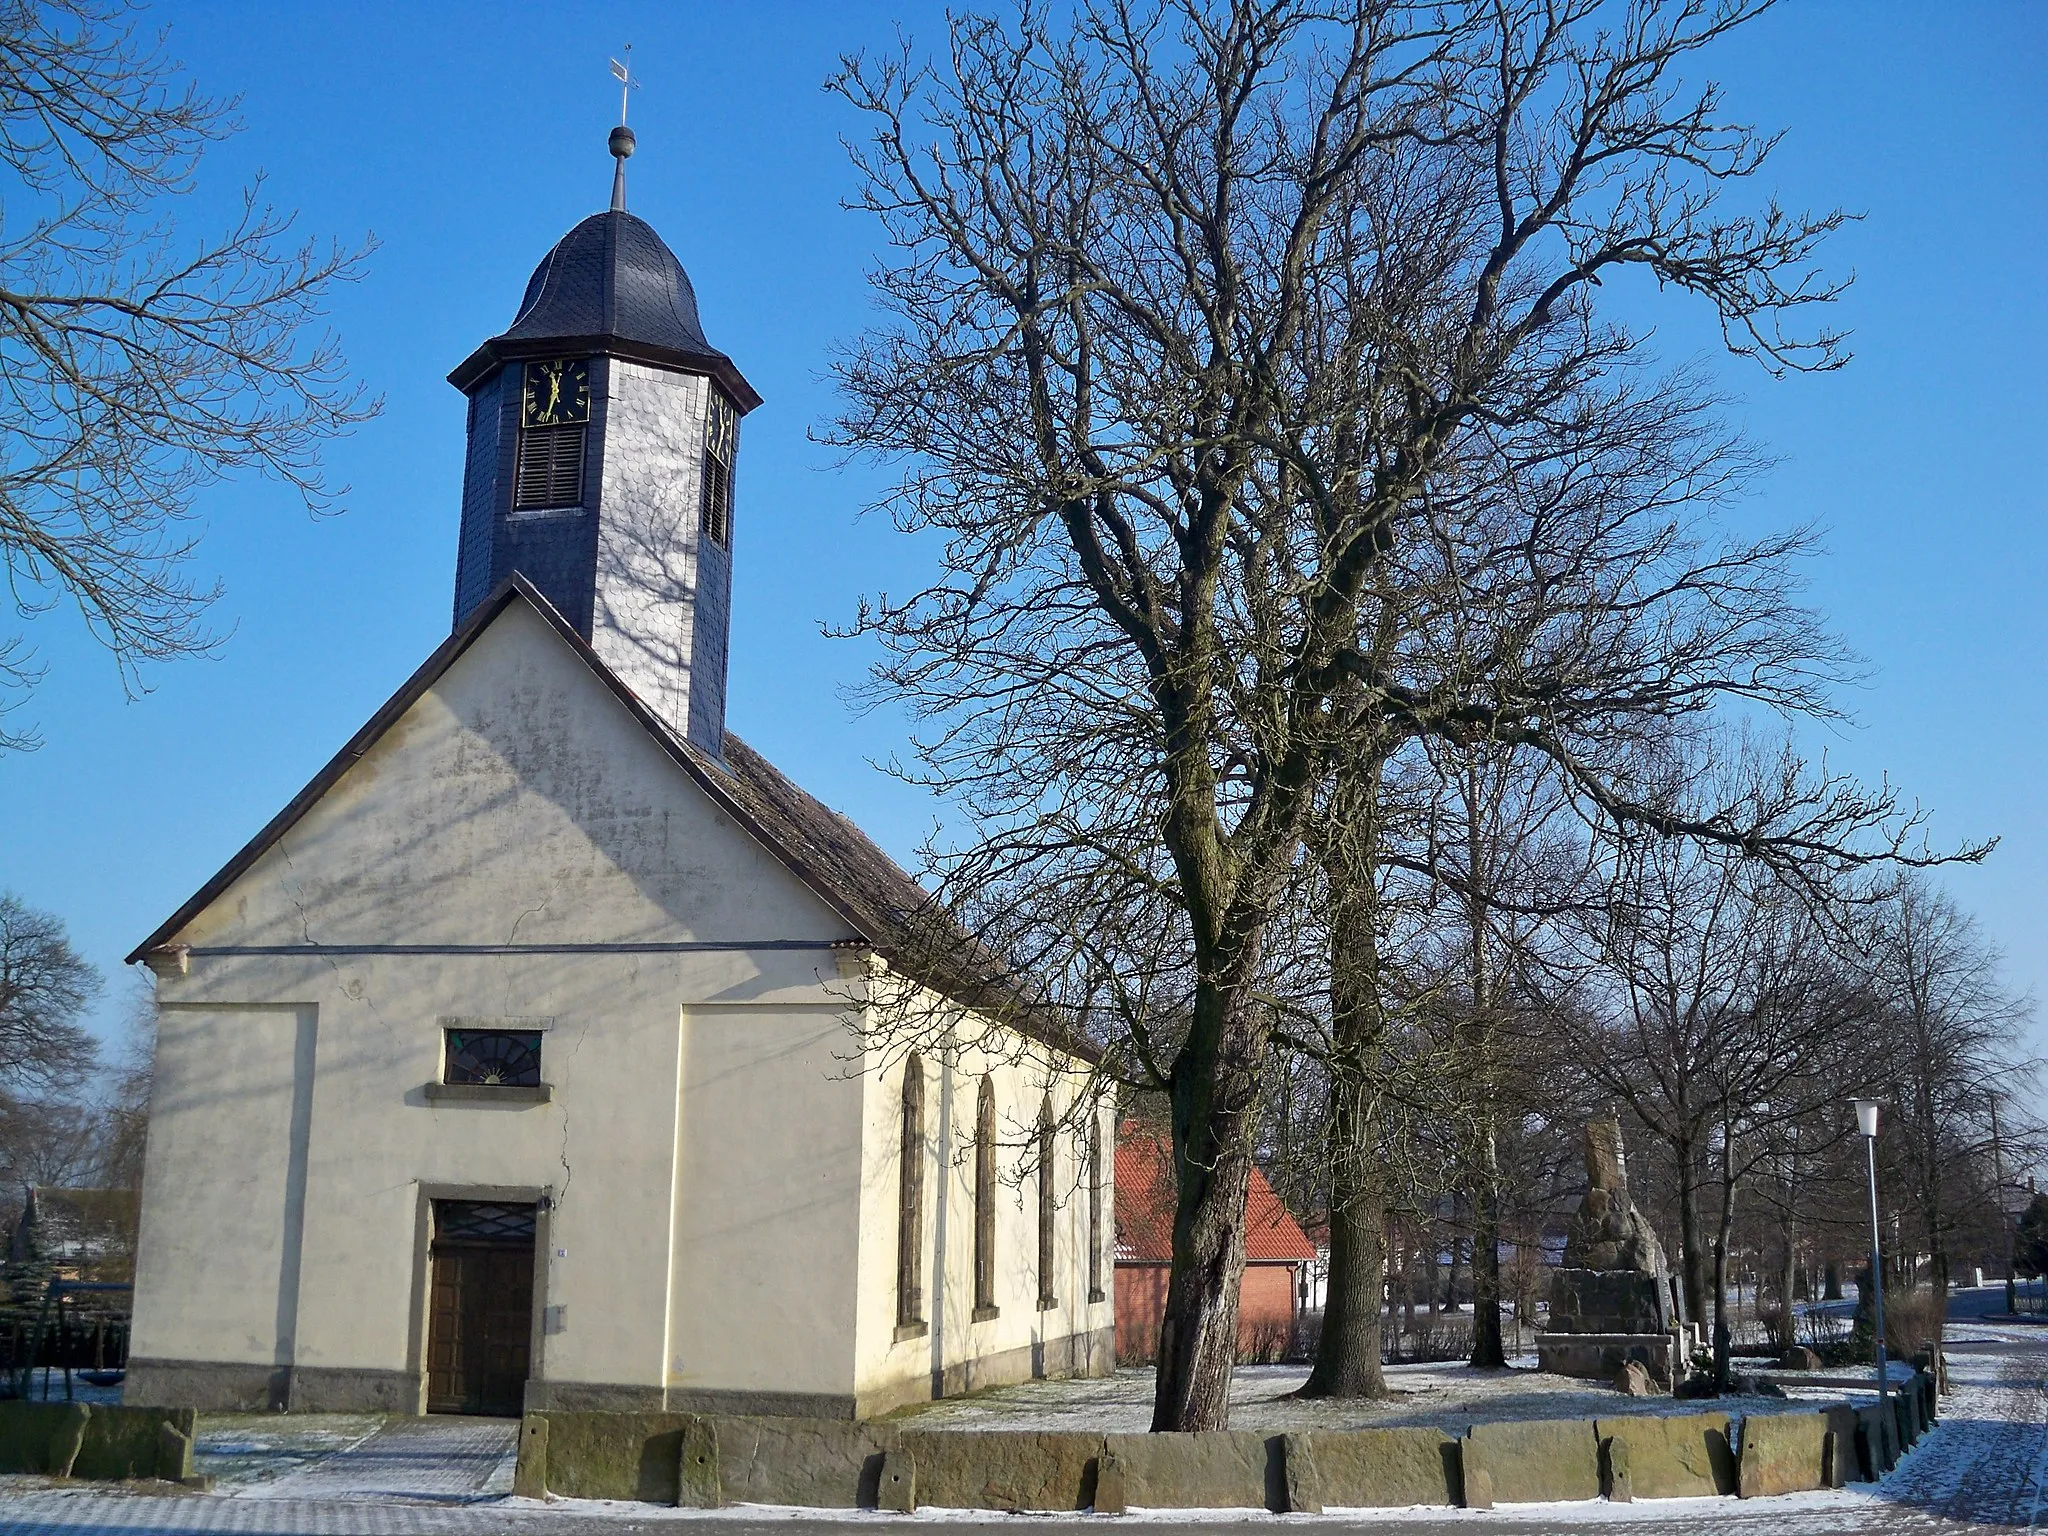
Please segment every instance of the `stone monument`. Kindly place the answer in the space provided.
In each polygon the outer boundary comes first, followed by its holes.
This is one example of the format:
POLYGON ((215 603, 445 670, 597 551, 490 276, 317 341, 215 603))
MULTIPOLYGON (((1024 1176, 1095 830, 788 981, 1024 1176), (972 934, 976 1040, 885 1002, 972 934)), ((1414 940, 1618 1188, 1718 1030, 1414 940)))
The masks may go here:
POLYGON ((1569 1227, 1562 1265, 1552 1276, 1547 1330, 1535 1338, 1541 1369, 1582 1378, 1613 1379, 1631 1360, 1641 1364, 1668 1390, 1685 1359, 1685 1331, 1674 1315, 1674 1299, 1664 1255, 1655 1233, 1630 1201, 1619 1121, 1611 1118, 1589 1122, 1584 1130, 1588 1189, 1569 1227))

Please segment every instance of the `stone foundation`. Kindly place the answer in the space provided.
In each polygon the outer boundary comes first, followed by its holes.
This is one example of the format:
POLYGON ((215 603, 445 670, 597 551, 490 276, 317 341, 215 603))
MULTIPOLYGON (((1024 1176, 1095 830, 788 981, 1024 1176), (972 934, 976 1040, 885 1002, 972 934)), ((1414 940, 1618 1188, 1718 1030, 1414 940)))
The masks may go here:
POLYGON ((1668 1389, 1674 1384, 1674 1335, 1667 1333, 1598 1333, 1564 1332, 1537 1334, 1536 1342, 1540 1370, 1579 1378, 1610 1381, 1631 1361, 1642 1364, 1659 1384, 1668 1389))

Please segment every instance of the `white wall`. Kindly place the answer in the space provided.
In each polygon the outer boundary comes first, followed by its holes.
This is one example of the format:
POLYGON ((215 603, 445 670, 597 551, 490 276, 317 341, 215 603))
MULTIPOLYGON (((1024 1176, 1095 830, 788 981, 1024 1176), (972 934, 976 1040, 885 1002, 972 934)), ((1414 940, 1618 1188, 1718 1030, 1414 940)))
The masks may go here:
POLYGON ((1069 1338, 1113 1328, 1113 1115, 1103 1109, 1102 1302, 1088 1303, 1085 1137, 1075 1103, 1090 1085, 1086 1065, 963 1013, 948 1030, 931 1029, 925 1008, 915 1008, 926 1087, 923 1257, 925 1335, 897 1339, 897 1254, 902 1098, 908 1042, 890 1040, 889 1009, 870 1012, 872 1040, 867 1054, 858 1381, 862 1403, 878 1408, 927 1396, 935 1379, 949 1392, 1065 1371, 1073 1357, 1069 1338), (974 1315, 974 1142, 980 1085, 985 1075, 993 1085, 996 1111, 995 1317, 977 1321, 974 1315), (1039 1311, 1038 1163, 1035 1128, 1049 1092, 1055 1121, 1055 1308, 1039 1311))
MULTIPOLYGON (((167 1011, 149 1148, 135 1355, 169 1361, 268 1361, 280 1354, 311 1371, 418 1371, 417 1217, 422 1186, 536 1188, 554 1199, 540 1301, 568 1306, 568 1330, 544 1340, 543 1379, 664 1392, 673 1341, 691 1384, 754 1389, 766 1367, 738 1363, 737 1342, 765 1330, 747 1286, 684 1292, 671 1268, 680 1247, 761 1272, 709 1190, 761 1193, 766 1111, 791 1106, 790 1136, 848 1142, 846 1200, 830 1240, 796 1223, 826 1198, 779 1209, 778 1253, 804 1253, 816 1285, 851 1297, 859 1082, 830 1073, 839 986, 829 944, 851 936, 841 921, 709 801, 543 621, 516 602, 300 823, 183 933, 191 969, 158 982, 167 1011), (421 1090, 439 1076, 442 1016, 551 1018, 542 1056, 553 1102, 512 1106, 430 1102, 421 1090), (731 943, 741 948, 648 954, 277 953, 278 946, 555 945, 614 941, 731 943), (306 1218, 295 1246, 279 1216, 296 1102, 306 1218), (278 1330, 280 1275, 297 1258, 293 1335, 278 1330), (766 939, 815 942, 811 949, 747 949, 766 939), (677 1180, 679 1139, 693 1176, 677 1180), (752 1135, 719 1133, 720 1115, 752 1135)), ((824 1314, 784 1318, 773 1334, 783 1363, 802 1362, 804 1390, 851 1392, 850 1330, 824 1314)))

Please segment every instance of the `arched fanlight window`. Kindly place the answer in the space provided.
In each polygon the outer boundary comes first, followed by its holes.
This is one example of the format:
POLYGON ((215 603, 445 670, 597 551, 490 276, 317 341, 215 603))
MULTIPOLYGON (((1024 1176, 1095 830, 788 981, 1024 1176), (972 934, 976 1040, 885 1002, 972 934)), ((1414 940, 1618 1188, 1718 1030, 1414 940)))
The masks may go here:
POLYGON ((995 1299, 995 1206, 996 1192, 994 1091, 991 1079, 985 1076, 979 1084, 974 1151, 974 1315, 976 1321, 996 1316, 998 1310, 995 1299))
POLYGON ((923 1063, 918 1055, 912 1053, 905 1064, 901 1100, 897 1298, 898 1327, 917 1327, 923 1323, 922 1269, 925 1142, 925 1087, 923 1063))
POLYGON ((1038 1310, 1053 1310, 1059 1305, 1055 1280, 1056 1248, 1056 1142, 1053 1110, 1049 1094, 1043 1099, 1037 1127, 1038 1243, 1038 1310))

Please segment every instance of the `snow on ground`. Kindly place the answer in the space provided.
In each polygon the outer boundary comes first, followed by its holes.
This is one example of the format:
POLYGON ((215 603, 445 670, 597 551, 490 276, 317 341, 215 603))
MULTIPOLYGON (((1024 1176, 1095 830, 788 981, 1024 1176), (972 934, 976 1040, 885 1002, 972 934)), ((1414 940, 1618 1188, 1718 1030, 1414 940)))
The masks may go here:
MULTIPOLYGON (((1732 1395, 1711 1401, 1627 1397, 1606 1384, 1541 1373, 1526 1356, 1504 1371, 1478 1371, 1462 1363, 1398 1365, 1386 1369, 1389 1397, 1376 1401, 1334 1400, 1302 1401, 1291 1396, 1307 1378, 1308 1366, 1240 1366, 1234 1377, 1231 1428, 1267 1432, 1378 1427, 1433 1427, 1457 1433, 1474 1421, 1577 1418, 1640 1414, 1667 1415, 1708 1411, 1767 1412, 1792 1406, 1772 1397, 1732 1395)), ((919 1406, 897 1417, 906 1428, 1028 1431, 1142 1432, 1150 1427, 1154 1375, 1150 1368, 1126 1368, 1111 1378, 1030 1382, 919 1406)), ((1815 1387, 1794 1390, 1796 1400, 1837 1401, 1850 1394, 1844 1387, 1815 1387)))

